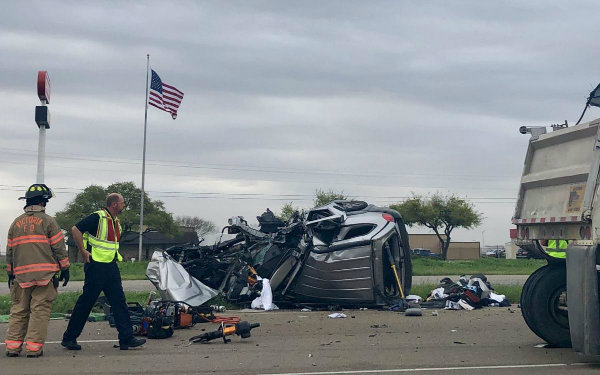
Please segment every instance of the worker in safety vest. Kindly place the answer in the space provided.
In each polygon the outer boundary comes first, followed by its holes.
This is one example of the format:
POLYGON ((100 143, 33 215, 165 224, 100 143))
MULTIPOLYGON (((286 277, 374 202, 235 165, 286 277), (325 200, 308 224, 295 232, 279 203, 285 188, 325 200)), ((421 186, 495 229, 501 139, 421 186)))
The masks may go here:
POLYGON ((16 218, 10 227, 8 234, 6 257, 8 280, 12 302, 5 341, 7 357, 18 357, 24 343, 27 357, 38 357, 43 355, 43 346, 46 339, 52 303, 57 295, 58 279, 55 275, 60 271, 60 281, 64 280, 63 287, 69 280, 69 262, 63 233, 54 219, 45 213, 46 204, 53 195, 50 189, 45 184, 34 184, 29 187, 22 199, 26 199, 25 213, 16 218))
POLYGON ((116 262, 122 261, 122 257, 119 253, 119 242, 121 235, 121 228, 117 215, 123 211, 125 204, 123 197, 116 193, 112 193, 107 196, 105 208, 91 214, 72 227, 72 235, 84 262, 85 279, 82 294, 78 299, 75 305, 66 330, 63 335, 62 346, 70 350, 82 350, 76 340, 81 333, 91 311, 100 293, 104 292, 113 313, 118 334, 120 350, 125 350, 143 345, 146 340, 133 337, 133 331, 128 308, 122 286, 120 271, 116 262))
POLYGON ((565 240, 548 240, 547 246, 546 249, 546 253, 551 256, 557 258, 565 259, 566 257, 566 250, 568 246, 568 242, 565 240), (558 249, 557 246, 557 242, 558 244, 558 249))

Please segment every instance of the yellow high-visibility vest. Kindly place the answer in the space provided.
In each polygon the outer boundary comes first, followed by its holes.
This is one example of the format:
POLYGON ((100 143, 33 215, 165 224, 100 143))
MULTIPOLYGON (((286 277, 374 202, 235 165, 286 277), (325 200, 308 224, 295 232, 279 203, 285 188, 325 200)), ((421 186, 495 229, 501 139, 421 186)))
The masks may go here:
POLYGON ((566 250, 568 246, 568 242, 565 240, 559 240, 558 246, 559 248, 558 252, 557 250, 557 240, 549 240, 548 242, 547 249, 546 253, 552 257, 565 259, 566 257, 566 250))
POLYGON ((99 215, 99 222, 96 237, 86 232, 83 235, 84 248, 87 248, 88 241, 92 248, 91 253, 92 259, 97 262, 108 263, 112 262, 117 257, 118 261, 122 261, 122 255, 118 252, 119 248, 119 241, 122 228, 117 217, 113 222, 112 218, 104 209, 94 212, 99 215))

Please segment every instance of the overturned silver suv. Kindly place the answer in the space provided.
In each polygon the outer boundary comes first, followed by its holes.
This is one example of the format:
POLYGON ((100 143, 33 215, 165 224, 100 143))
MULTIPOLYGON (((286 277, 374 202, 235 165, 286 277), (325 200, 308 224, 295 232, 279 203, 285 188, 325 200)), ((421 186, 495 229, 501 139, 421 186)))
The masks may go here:
POLYGON ((282 306, 286 304, 360 306, 381 306, 395 303, 402 295, 410 292, 412 277, 411 253, 404 221, 397 211, 370 205, 362 201, 335 201, 324 206, 315 208, 302 215, 297 213, 285 224, 268 211, 259 217, 260 230, 251 227, 240 217, 231 218, 224 230, 237 235, 234 239, 219 242, 212 246, 177 246, 166 250, 170 257, 180 264, 194 277, 208 286, 219 291, 231 302, 249 302, 259 294, 262 288, 262 280, 269 279, 274 301, 282 306))

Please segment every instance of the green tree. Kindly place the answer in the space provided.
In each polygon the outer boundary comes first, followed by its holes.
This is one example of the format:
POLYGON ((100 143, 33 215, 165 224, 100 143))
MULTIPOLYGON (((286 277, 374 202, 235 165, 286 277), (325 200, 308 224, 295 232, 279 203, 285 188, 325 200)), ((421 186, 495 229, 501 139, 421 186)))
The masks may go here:
POLYGON ((313 203, 313 207, 317 207, 325 205, 335 200, 348 200, 347 196, 343 192, 336 192, 331 189, 327 191, 319 189, 315 190, 315 198, 313 203))
MULTIPOLYGON (((318 188, 315 192, 315 197, 313 201, 313 208, 325 205, 335 200, 346 200, 349 198, 342 192, 336 192, 331 189, 326 191, 318 188)), ((282 207, 280 215, 277 217, 286 222, 296 211, 300 211, 304 210, 300 207, 293 206, 293 202, 289 202, 282 207)))
MULTIPOLYGON (((133 182, 119 182, 111 185, 105 188, 98 185, 91 185, 85 188, 83 192, 79 193, 72 201, 68 203, 65 209, 56 213, 56 220, 61 228, 70 232, 70 228, 83 218, 93 212, 105 207, 106 197, 108 194, 114 192, 119 193, 123 196, 126 205, 125 209, 119 216, 120 221, 124 231, 128 231, 133 230, 139 227, 140 215, 140 211, 141 189, 137 188, 133 182)), ((145 192, 144 197, 144 225, 148 227, 169 235, 174 235, 180 232, 178 226, 175 222, 171 213, 166 212, 163 202, 158 200, 151 200, 145 192)))
POLYGON ((278 215, 278 218, 285 222, 287 222, 292 216, 296 211, 301 211, 301 208, 293 206, 293 202, 288 202, 290 203, 287 203, 282 207, 280 215, 278 215))
POLYGON ((483 219, 482 214, 476 211, 470 203, 454 195, 445 196, 440 194, 435 194, 428 198, 416 195, 403 202, 391 205, 390 208, 397 210, 403 217, 406 224, 410 226, 415 225, 419 225, 427 227, 433 230, 439 239, 442 251, 441 255, 443 259, 447 259, 447 253, 451 238, 451 234, 452 230, 458 227, 469 229, 479 226, 483 219))
POLYGON ((179 225, 191 228, 195 230, 199 238, 203 237, 207 234, 215 232, 217 229, 216 225, 212 222, 201 218, 196 216, 178 216, 175 220, 179 225))

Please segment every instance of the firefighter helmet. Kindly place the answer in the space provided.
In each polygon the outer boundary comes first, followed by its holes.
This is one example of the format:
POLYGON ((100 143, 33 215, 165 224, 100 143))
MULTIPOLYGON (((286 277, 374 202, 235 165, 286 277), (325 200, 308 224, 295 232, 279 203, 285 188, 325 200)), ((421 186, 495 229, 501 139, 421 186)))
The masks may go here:
POLYGON ((24 196, 19 198, 20 200, 24 199, 29 200, 35 198, 41 198, 47 200, 55 196, 54 195, 50 188, 44 184, 32 184, 27 190, 24 196))

